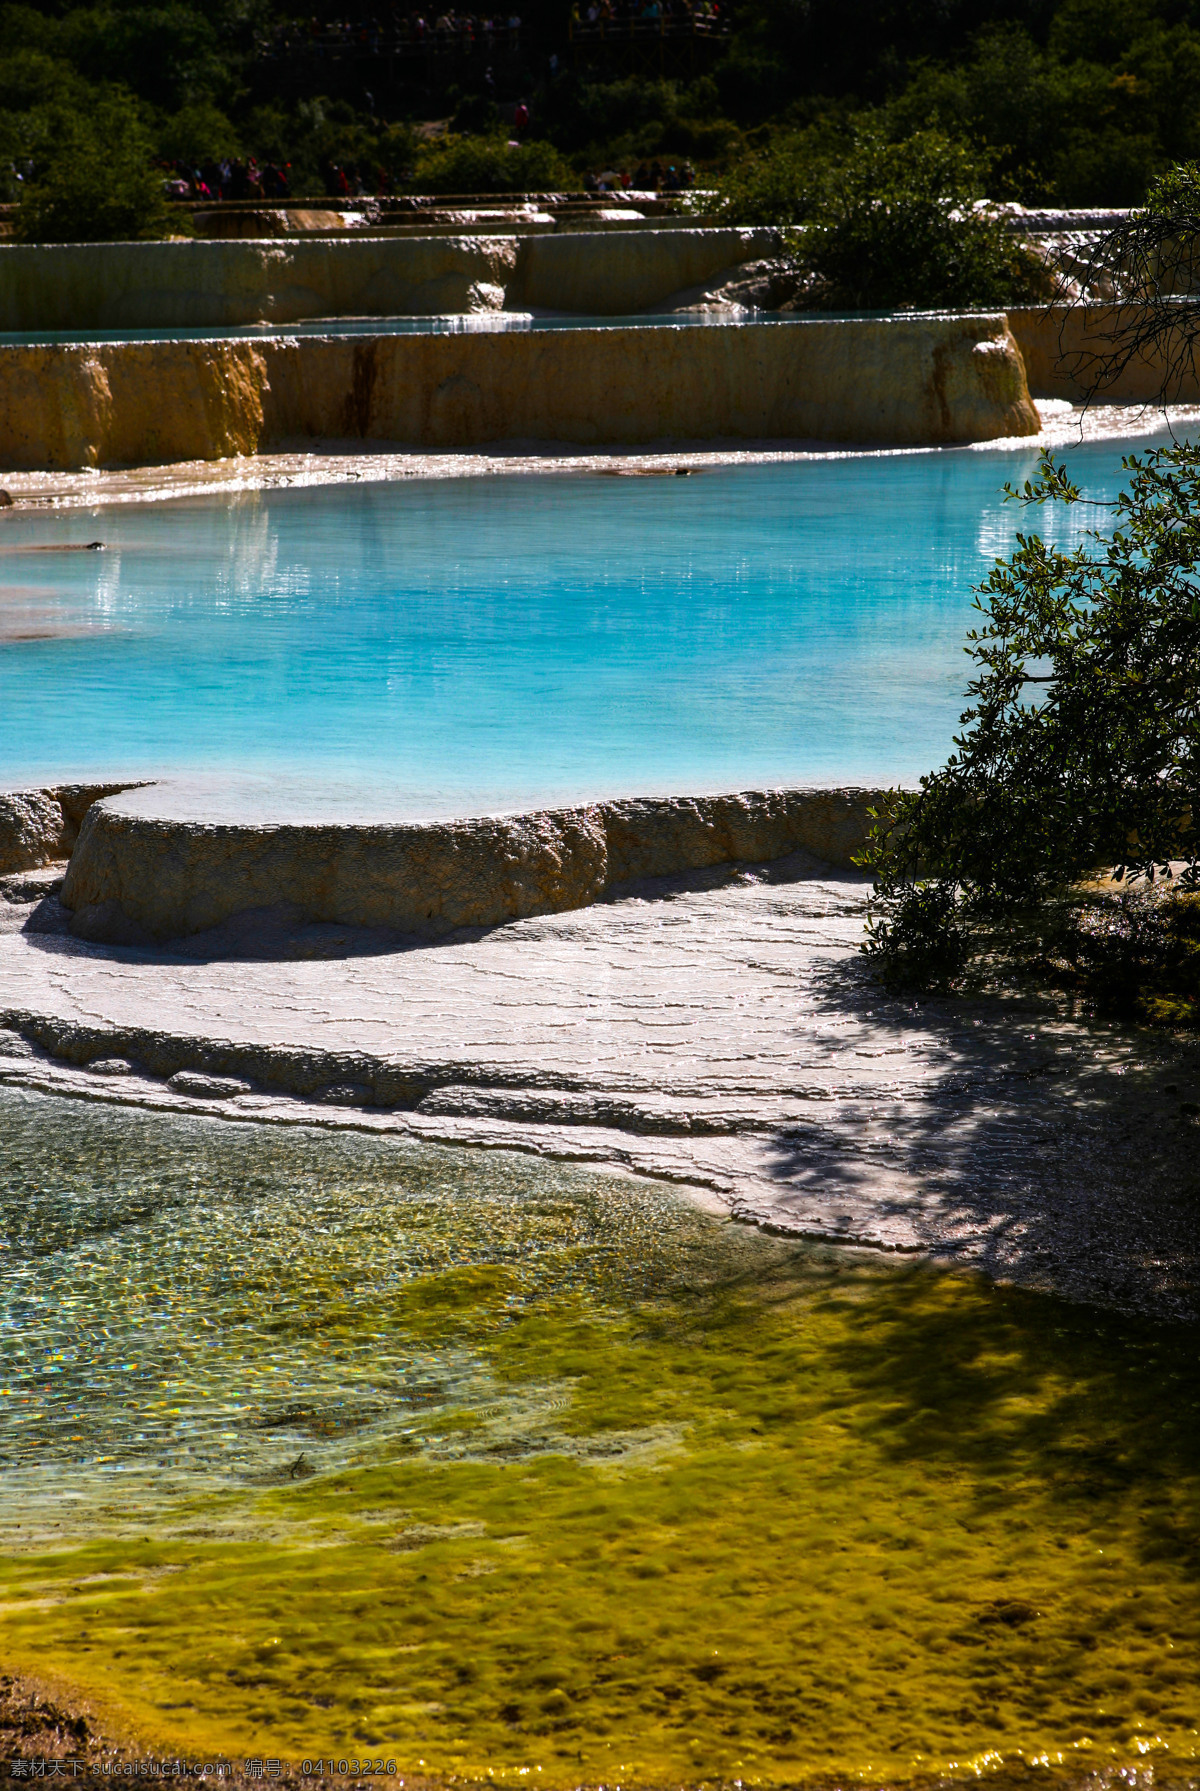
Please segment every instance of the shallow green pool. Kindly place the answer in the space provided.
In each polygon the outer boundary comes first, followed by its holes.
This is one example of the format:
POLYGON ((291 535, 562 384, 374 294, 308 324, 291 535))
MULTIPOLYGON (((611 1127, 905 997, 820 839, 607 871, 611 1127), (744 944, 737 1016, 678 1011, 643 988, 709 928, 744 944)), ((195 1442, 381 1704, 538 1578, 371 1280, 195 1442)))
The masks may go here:
POLYGON ((1200 1752, 1200 1432, 1196 1336, 935 1270, 793 1244, 710 1219, 663 1189, 496 1154, 415 1151, 375 1139, 166 1118, 0 1092, 0 1206, 3 1212, 0 1659, 83 1687, 149 1745, 243 1756, 395 1758, 400 1768, 544 1784, 792 1783, 835 1773, 879 1780, 1010 1761, 1187 1763, 1200 1752))
POLYGON ((437 1431, 440 1412, 486 1397, 502 1431, 526 1401, 501 1389, 470 1325, 429 1327, 397 1316, 432 1276, 475 1290, 505 1323, 565 1298, 626 1307, 663 1296, 694 1266, 701 1277, 776 1258, 782 1247, 751 1231, 714 1225, 657 1185, 570 1172, 504 1153, 411 1150, 374 1138, 155 1116, 0 1092, 0 1215, 6 1258, 0 1301, 0 1464, 26 1491, 39 1482, 50 1499, 69 1482, 116 1489, 136 1484, 139 1500, 275 1477, 303 1451, 306 1465, 326 1472, 362 1459, 377 1460, 437 1431))

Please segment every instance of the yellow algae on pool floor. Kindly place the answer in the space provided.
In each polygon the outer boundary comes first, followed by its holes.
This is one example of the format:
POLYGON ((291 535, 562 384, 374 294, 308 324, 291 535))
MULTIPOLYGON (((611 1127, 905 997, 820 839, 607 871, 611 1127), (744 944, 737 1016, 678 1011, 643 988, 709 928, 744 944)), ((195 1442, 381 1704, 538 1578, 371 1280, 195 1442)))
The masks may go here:
MULTIPOLYGON (((564 1786, 600 1782, 663 1786, 734 1778, 769 1786, 832 1773, 888 1780, 995 1759, 1187 1763, 1200 1750, 1199 1454, 1196 1334, 953 1273, 777 1240, 714 1220, 650 1186, 461 1153, 411 1153, 366 1140, 257 1139, 253 1129, 120 1117, 91 1157, 117 1204, 49 1237, 57 1257, 74 1257, 74 1298, 102 1301, 113 1354, 94 1348, 95 1410, 104 1410, 121 1365, 138 1384, 134 1425, 112 1448, 133 1464, 138 1422, 162 1441, 172 1412, 213 1402, 213 1442, 290 1424, 286 1455, 238 1455, 239 1470, 216 1482, 80 1479, 74 1503, 29 1505, 2 1561, 0 1659, 78 1685, 114 1708, 152 1746, 208 1754, 393 1758, 404 1769, 564 1786), (406 1364, 404 1428, 373 1427, 370 1364, 406 1364), (182 1134, 186 1162, 133 1204, 139 1150, 167 1145, 182 1134), (287 1372, 275 1406, 260 1391, 270 1364, 287 1372), (173 1331, 189 1333, 174 1368, 162 1353, 173 1331), (358 1399, 317 1397, 339 1379, 358 1399)), ((66 1440, 48 1392, 26 1439, 25 1460, 38 1463, 38 1437, 66 1440)), ((8 1185, 51 1186, 49 1148, 19 1160, 8 1185)), ((46 1360, 9 1374, 33 1407, 56 1369, 46 1360)), ((77 1141, 58 1172, 64 1184, 84 1157, 77 1141)))

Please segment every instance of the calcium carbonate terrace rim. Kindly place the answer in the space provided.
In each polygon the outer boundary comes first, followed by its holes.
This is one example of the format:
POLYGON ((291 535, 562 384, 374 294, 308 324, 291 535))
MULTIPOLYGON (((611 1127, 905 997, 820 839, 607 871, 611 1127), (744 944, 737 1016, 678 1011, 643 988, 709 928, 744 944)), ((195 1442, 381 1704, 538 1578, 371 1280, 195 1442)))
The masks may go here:
POLYGON ((741 862, 768 862, 797 852, 851 870, 889 791, 880 788, 821 786, 763 789, 695 796, 640 797, 435 819, 371 817, 369 801, 358 814, 292 812, 271 817, 271 784, 176 778, 118 785, 68 785, 0 794, 0 864, 13 873, 70 856, 61 898, 78 936, 99 942, 138 944, 209 931, 237 917, 285 905, 305 922, 372 928, 431 938, 459 930, 588 906, 623 884, 741 862))
POLYGON ((1101 440, 1127 440, 1133 445, 1170 427, 1176 432, 1200 426, 1200 404, 1157 406, 1138 400, 1084 406, 1066 399, 1035 398, 1042 426, 1036 437, 1012 437, 949 445, 905 446, 788 440, 687 442, 658 445, 596 448, 579 444, 493 443, 470 448, 429 451, 400 443, 320 440, 296 448, 209 460, 188 460, 128 468, 93 468, 57 471, 4 471, 0 480, 11 503, 0 508, 0 520, 36 513, 167 503, 224 494, 229 497, 357 483, 380 484, 523 476, 658 476, 680 469, 699 474, 728 467, 852 459, 1063 450, 1101 440))

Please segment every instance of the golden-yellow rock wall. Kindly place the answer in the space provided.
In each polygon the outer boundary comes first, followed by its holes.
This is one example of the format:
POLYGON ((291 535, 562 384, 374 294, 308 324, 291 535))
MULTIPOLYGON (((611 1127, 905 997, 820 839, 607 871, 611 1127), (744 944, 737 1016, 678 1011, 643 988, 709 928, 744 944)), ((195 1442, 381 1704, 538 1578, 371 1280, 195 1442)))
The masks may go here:
POLYGON ((255 452, 262 443, 267 370, 263 347, 253 342, 183 342, 0 347, 0 464, 9 468, 67 468, 168 463, 188 459, 214 459, 255 452))
MULTIPOLYGON (((209 929, 239 914, 285 902, 306 920, 393 928, 427 936, 586 906, 623 882, 742 860, 773 860, 799 848, 848 868, 888 793, 863 789, 780 789, 713 796, 634 799, 523 813, 422 822, 291 822, 272 819, 270 807, 247 817, 234 802, 207 801, 197 815, 190 792, 174 790, 169 781, 94 802, 84 816, 61 895, 78 936, 117 943, 178 936, 209 929)), ((52 792, 19 793, 30 813, 40 801, 53 811, 52 792)))
POLYGON ((17 469, 150 464, 252 453, 305 438, 375 440, 439 449, 513 439, 605 444, 740 437, 917 445, 1034 435, 1039 429, 1021 358, 1002 314, 965 317, 526 332, 508 334, 288 338, 0 348, 0 466, 17 469))
MULTIPOLYGON (((1036 397, 1067 399, 1078 402, 1093 395, 1099 361, 1110 353, 1113 328, 1124 329, 1137 322, 1141 306, 1016 307, 1008 312, 1009 324, 1025 362, 1030 392, 1036 397)), ((1098 402, 1157 402, 1163 393, 1165 358, 1159 353, 1134 357, 1115 380, 1096 387, 1094 395, 1098 402)), ((1200 379, 1192 366, 1182 379, 1171 381, 1167 395, 1171 402, 1191 403, 1200 400, 1200 379)))

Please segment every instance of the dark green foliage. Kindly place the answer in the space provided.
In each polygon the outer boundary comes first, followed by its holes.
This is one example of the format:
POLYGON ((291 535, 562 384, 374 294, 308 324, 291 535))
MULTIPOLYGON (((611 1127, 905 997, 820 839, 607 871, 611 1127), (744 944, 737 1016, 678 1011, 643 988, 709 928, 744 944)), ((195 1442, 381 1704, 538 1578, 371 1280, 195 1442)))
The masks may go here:
MULTIPOLYGON (((1191 137, 1180 130, 1174 101, 1166 102, 1164 117, 1156 117, 1156 102, 1169 84, 1189 86, 1187 44, 1178 45, 1182 60, 1153 83, 1091 57, 1055 56, 1019 27, 1003 26, 982 32, 958 66, 926 63, 915 68, 906 86, 883 109, 892 132, 932 126, 986 150, 990 161, 992 191, 996 197, 1071 205, 1125 205, 1139 203, 1154 172, 1191 137)), ((1200 60, 1188 92, 1200 97, 1200 60)), ((1200 34, 1192 40, 1192 53, 1200 59, 1200 34)))
MULTIPOLYGON (((801 222, 825 146, 861 137, 899 144, 929 130, 962 144, 986 172, 990 197, 1066 205, 1133 205, 1172 162, 1200 156, 1200 0, 857 0, 738 0, 729 36, 687 74, 634 75, 619 54, 585 73, 570 68, 567 0, 541 0, 525 13, 519 65, 499 73, 501 101, 530 100, 534 136, 571 160, 575 172, 689 158, 705 187, 724 175, 743 215, 757 222, 801 222)), ((321 193, 335 164, 366 186, 407 184, 414 164, 386 133, 419 117, 451 118, 453 134, 493 141, 503 133, 491 88, 451 58, 431 88, 403 56, 356 63, 262 55, 286 21, 307 23, 307 11, 273 0, 113 0, 0 5, 0 183, 12 187, 38 112, 61 102, 86 115, 114 83, 131 93, 156 156, 198 166, 238 153, 290 165, 293 193, 321 193)), ((492 162, 478 189, 510 190, 506 166, 492 162)), ((351 23, 371 17, 363 5, 342 10, 351 23)))
POLYGON ((741 149, 742 132, 724 113, 716 80, 706 75, 690 82, 627 78, 604 82, 586 82, 567 76, 554 85, 538 113, 541 131, 561 149, 592 166, 626 166, 631 172, 639 160, 665 156, 723 159, 741 149))
MULTIPOLYGON (((1200 448, 1183 443, 1127 459, 1129 485, 1115 501, 1112 531, 1088 530, 1080 546, 1063 551, 1035 535, 1021 535, 1012 558, 997 562, 976 599, 983 623, 968 636, 976 672, 956 749, 942 769, 923 778, 918 793, 897 793, 893 813, 881 819, 863 862, 878 878, 867 951, 892 983, 945 980, 958 970, 969 930, 1045 913, 1080 881, 1109 866, 1123 878, 1160 876, 1172 860, 1183 860, 1183 889, 1200 880, 1200 448)), ((1082 500, 1066 471, 1047 455, 1016 501, 1073 505, 1082 500)))
POLYGON ((992 197, 1064 205, 1128 205, 1140 202, 1150 181, 1173 161, 1200 155, 1200 7, 1163 0, 1060 0, 1059 4, 910 6, 834 6, 833 0, 754 0, 739 13, 736 38, 716 75, 724 107, 743 124, 798 111, 833 117, 848 111, 894 140, 930 127, 967 143, 987 161, 992 197))
POLYGON ((823 143, 811 132, 781 134, 755 153, 736 163, 721 183, 723 206, 730 221, 748 225, 795 225, 806 221, 811 215, 836 154, 834 147, 823 143))
POLYGON ((570 79, 563 80, 553 97, 549 122, 557 141, 570 150, 582 149, 591 144, 619 138, 635 138, 648 129, 662 129, 678 114, 680 97, 675 82, 628 78, 604 82, 582 82, 570 79))
POLYGON ((263 106, 250 111, 241 129, 241 140, 259 156, 289 167, 291 190, 294 195, 320 195, 327 190, 331 169, 335 166, 356 170, 367 192, 392 188, 402 191, 417 158, 417 135, 407 122, 388 124, 365 118, 346 101, 320 98, 290 106, 263 106))
POLYGON ((163 156, 190 168, 217 161, 221 158, 240 155, 242 148, 238 132, 224 112, 211 101, 202 99, 189 102, 173 116, 165 120, 158 133, 158 149, 163 156))
POLYGON ((420 190, 432 193, 500 193, 570 188, 578 183, 573 171, 554 147, 543 139, 509 149, 504 138, 487 139, 465 137, 453 138, 420 161, 418 181, 420 190))
POLYGON ((173 109, 200 92, 223 95, 229 91, 228 45, 221 43, 217 14, 180 0, 168 5, 119 8, 78 9, 64 21, 59 43, 69 60, 91 81, 121 81, 151 104, 173 109))
POLYGON ((154 165, 149 137, 130 98, 116 91, 103 94, 84 114, 56 103, 36 116, 36 129, 14 224, 16 239, 26 242, 129 240, 166 235, 171 228, 161 172, 154 165))
POLYGON ((884 876, 877 887, 869 934, 869 950, 884 981, 897 988, 938 989, 947 986, 960 974, 971 956, 970 938, 956 884, 950 879, 924 879, 897 887, 884 876))
POLYGON ((1102 1017, 1132 1019, 1147 1023, 1192 1028, 1200 1024, 1200 897, 1160 886, 1156 889, 1127 889, 1118 894, 1072 904, 1047 938, 1047 969, 1055 982, 1081 993, 1102 1017))
POLYGON ((87 89, 69 67, 38 49, 24 48, 6 55, 0 54, 0 110, 6 113, 25 114, 34 108, 74 96, 82 100, 87 89))
POLYGON ((268 12, 266 4, 254 10, 233 0, 216 0, 201 7, 195 0, 168 0, 162 5, 118 3, 67 7, 11 4, 0 8, 0 53, 38 52, 81 78, 91 87, 118 82, 145 101, 170 111, 201 95, 220 101, 232 98, 253 42, 253 11, 268 12))
POLYGON ((807 224, 799 243, 798 258, 814 279, 816 302, 833 309, 925 308, 1026 302, 1041 295, 1045 282, 1041 269, 996 213, 975 205, 985 186, 977 161, 959 144, 928 130, 896 144, 870 135, 859 140, 845 160, 827 171, 812 197, 807 224))
POLYGON ((797 263, 807 275, 807 303, 827 309, 923 308, 1027 302, 1046 295, 1046 275, 995 211, 976 205, 986 191, 982 165, 962 144, 934 131, 922 131, 896 143, 872 131, 852 140, 848 150, 817 126, 774 143, 725 181, 722 200, 730 220, 748 224, 803 224, 793 243, 797 263))
MULTIPOLYGON (((998 24, 1017 24, 1041 38, 1058 8, 1053 0, 942 0, 935 6, 924 0, 751 0, 741 28, 747 37, 754 33, 758 46, 801 77, 800 88, 827 94, 857 93, 867 100, 883 100, 922 59, 958 63, 981 31, 998 24)), ((1124 7, 1124 0, 1103 0, 1115 12, 1124 7)))

